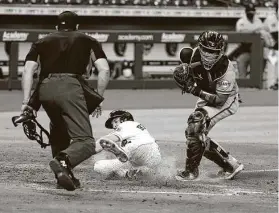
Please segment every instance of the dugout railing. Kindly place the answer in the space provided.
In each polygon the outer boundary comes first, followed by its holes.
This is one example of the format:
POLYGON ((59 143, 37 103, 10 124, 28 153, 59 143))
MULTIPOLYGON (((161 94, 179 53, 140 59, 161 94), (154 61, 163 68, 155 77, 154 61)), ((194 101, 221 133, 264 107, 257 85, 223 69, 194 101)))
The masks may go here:
MULTIPOLYGON (((134 70, 135 80, 111 80, 109 84, 108 88, 113 89, 167 89, 176 88, 175 82, 171 79, 143 79, 143 74, 142 70, 143 62, 143 43, 194 43, 197 39, 200 33, 201 32, 183 31, 119 31, 115 32, 111 31, 81 31, 95 38, 101 42, 107 42, 111 43, 116 42, 121 42, 134 43, 135 47, 134 56, 134 70)), ((9 75, 7 80, 0 80, 0 89, 4 90, 21 89, 21 83, 18 77, 18 42, 34 42, 54 31, 38 30, 8 30, 0 29, 0 42, 11 42, 10 48, 9 69, 9 75)), ((263 43, 259 34, 227 32, 222 32, 228 43, 251 43, 251 47, 250 78, 246 79, 237 79, 239 86, 242 87, 262 88, 263 58, 263 43)), ((96 86, 96 80, 88 80, 91 85, 96 86)))

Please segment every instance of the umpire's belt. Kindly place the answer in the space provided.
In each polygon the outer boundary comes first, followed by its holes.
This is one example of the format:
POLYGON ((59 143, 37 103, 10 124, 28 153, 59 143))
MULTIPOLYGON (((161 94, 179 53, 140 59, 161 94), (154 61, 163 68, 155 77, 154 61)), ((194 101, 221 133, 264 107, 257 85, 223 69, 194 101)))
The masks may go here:
POLYGON ((76 78, 81 77, 81 75, 69 73, 50 73, 48 76, 48 78, 55 77, 71 77, 76 78))

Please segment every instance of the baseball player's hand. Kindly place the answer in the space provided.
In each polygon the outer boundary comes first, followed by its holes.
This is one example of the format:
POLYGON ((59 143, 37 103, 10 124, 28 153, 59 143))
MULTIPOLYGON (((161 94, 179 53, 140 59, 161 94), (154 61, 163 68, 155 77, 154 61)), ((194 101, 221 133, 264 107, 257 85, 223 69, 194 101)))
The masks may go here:
POLYGON ((22 104, 21 109, 21 113, 29 109, 30 107, 26 104, 22 104))
POLYGON ((188 81, 185 86, 185 91, 186 93, 190 93, 194 95, 194 96, 198 96, 199 98, 201 90, 199 87, 198 88, 194 81, 188 81))
POLYGON ((102 102, 95 110, 92 114, 92 117, 96 117, 97 118, 101 116, 102 114, 102 102))
POLYGON ((35 117, 37 117, 37 113, 33 108, 28 105, 24 103, 23 103, 21 107, 21 113, 25 112, 23 111, 28 111, 32 112, 35 117))

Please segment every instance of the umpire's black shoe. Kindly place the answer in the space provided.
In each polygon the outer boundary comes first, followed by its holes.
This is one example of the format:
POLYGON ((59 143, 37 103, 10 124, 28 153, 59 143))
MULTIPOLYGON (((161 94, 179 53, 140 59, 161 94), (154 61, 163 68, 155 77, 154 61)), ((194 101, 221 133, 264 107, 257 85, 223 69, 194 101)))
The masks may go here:
POLYGON ((74 182, 72 176, 74 175, 71 175, 72 173, 70 169, 67 165, 65 160, 58 160, 55 158, 52 160, 51 160, 49 164, 51 169, 54 173, 57 178, 58 184, 65 189, 69 191, 72 191, 76 189, 76 186, 74 182))
MULTIPOLYGON (((81 188, 81 184, 79 180, 80 179, 72 178, 73 181, 76 188, 76 189, 81 188)), ((60 185, 58 179, 57 182, 56 189, 62 189, 64 188, 60 185)))

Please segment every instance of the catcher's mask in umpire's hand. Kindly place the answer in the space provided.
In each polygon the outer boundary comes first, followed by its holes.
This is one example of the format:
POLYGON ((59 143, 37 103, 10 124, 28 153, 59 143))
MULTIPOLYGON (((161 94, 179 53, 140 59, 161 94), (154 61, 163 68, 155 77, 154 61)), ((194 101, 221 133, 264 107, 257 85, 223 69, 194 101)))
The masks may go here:
POLYGON ((134 121, 134 119, 132 115, 132 114, 127 111, 123 110, 115 110, 110 113, 109 117, 105 123, 105 127, 109 129, 112 129, 113 128, 112 124, 112 120, 116 118, 120 117, 121 121, 121 122, 126 121, 134 121))
POLYGON ((18 125, 18 124, 22 123, 24 134, 31 140, 36 140, 41 146, 41 148, 45 148, 51 144, 47 143, 44 143, 42 133, 45 133, 48 138, 49 138, 49 132, 46 130, 39 124, 34 115, 32 109, 27 109, 19 116, 14 116, 12 117, 12 121, 15 127, 19 126, 18 125), (36 131, 36 124, 40 129, 40 133, 39 135, 36 131))

